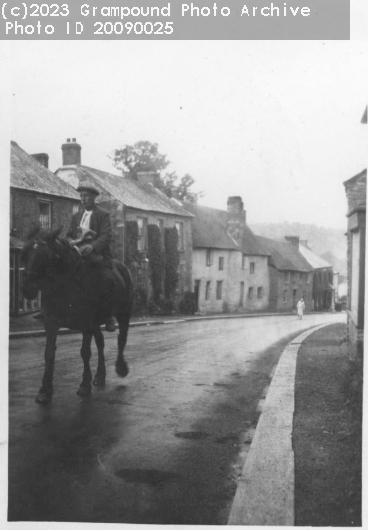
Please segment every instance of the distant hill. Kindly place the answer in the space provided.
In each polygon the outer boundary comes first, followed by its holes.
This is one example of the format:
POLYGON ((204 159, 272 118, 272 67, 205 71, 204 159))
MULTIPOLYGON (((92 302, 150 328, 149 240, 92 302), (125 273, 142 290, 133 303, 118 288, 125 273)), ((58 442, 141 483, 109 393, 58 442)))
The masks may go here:
POLYGON ((346 265, 347 243, 345 234, 346 229, 342 228, 340 229, 321 227, 312 224, 292 223, 284 222, 275 224, 265 223, 257 223, 249 225, 253 232, 258 235, 275 239, 281 240, 286 236, 298 236, 302 240, 307 240, 308 246, 313 252, 333 265, 334 269, 342 275, 346 275, 346 265))

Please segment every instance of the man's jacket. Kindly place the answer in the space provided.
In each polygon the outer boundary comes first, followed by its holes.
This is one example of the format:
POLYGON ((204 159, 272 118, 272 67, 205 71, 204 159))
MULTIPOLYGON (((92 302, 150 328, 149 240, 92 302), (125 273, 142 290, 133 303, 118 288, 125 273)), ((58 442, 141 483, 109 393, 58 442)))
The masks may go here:
MULTIPOLYGON (((110 216, 109 212, 95 205, 90 219, 90 229, 97 233, 93 241, 90 243, 96 252, 106 258, 111 258, 112 256, 110 246, 112 235, 112 230, 110 216)), ((80 211, 73 215, 70 228, 66 235, 67 238, 77 239, 79 226, 83 215, 84 211, 80 211)))

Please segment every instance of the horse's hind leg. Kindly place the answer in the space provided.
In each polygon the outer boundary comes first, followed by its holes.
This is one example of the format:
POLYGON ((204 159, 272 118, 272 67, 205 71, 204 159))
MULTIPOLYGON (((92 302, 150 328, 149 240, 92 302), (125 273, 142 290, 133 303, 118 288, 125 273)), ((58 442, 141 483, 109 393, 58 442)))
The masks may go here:
POLYGON ((44 355, 45 367, 42 385, 36 398, 36 402, 43 404, 47 404, 51 401, 53 392, 53 377, 55 357, 56 347, 56 343, 58 328, 57 326, 49 322, 45 322, 46 339, 46 343, 44 355))
POLYGON ((81 396, 85 396, 91 394, 91 388, 92 376, 90 368, 91 349, 92 331, 83 331, 83 340, 81 349, 80 353, 83 360, 84 365, 83 378, 79 388, 76 393, 81 396))
POLYGON ((97 371, 93 380, 93 385, 98 386, 105 386, 106 371, 105 367, 104 348, 104 337, 101 331, 100 327, 96 327, 93 331, 93 333, 98 352, 98 364, 97 371))
POLYGON ((128 331, 129 327, 129 323, 130 317, 123 315, 124 316, 119 315, 117 318, 119 324, 118 347, 118 353, 115 365, 116 372, 119 376, 124 377, 128 375, 129 369, 124 357, 124 350, 127 340, 128 331))

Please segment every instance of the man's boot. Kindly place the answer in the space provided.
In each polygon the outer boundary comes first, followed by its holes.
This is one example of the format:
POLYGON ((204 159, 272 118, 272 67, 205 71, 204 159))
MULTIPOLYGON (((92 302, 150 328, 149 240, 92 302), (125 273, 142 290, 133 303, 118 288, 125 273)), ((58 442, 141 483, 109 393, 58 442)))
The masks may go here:
POLYGON ((105 319, 105 330, 108 332, 114 332, 116 328, 115 327, 115 320, 113 316, 111 315, 105 319))

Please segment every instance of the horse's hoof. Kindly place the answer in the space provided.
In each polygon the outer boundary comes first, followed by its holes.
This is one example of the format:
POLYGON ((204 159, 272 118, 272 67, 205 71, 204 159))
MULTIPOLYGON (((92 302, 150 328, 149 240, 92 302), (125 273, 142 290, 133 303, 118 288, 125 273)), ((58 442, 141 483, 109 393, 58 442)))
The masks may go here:
POLYGON ((93 385, 96 386, 104 386, 105 384, 105 376, 97 374, 96 374, 93 380, 93 385))
POLYGON ((128 375, 129 371, 129 369, 127 364, 125 361, 119 362, 117 361, 115 365, 116 371, 117 374, 121 377, 125 377, 128 375))
POLYGON ((35 399, 36 402, 42 404, 47 404, 51 402, 52 398, 52 394, 48 393, 40 392, 39 393, 35 399))
POLYGON ((91 387, 89 386, 83 386, 81 385, 77 391, 77 395, 84 397, 90 395, 91 393, 91 387))

